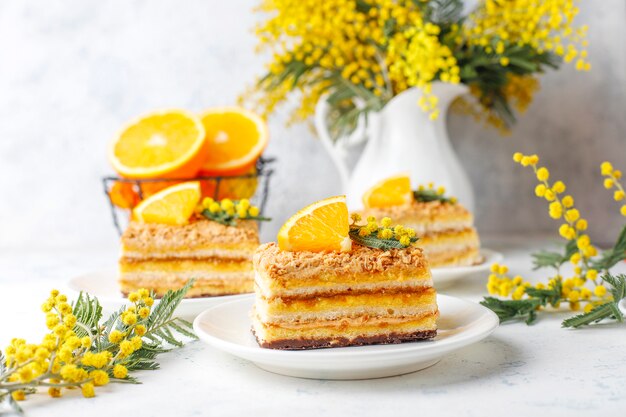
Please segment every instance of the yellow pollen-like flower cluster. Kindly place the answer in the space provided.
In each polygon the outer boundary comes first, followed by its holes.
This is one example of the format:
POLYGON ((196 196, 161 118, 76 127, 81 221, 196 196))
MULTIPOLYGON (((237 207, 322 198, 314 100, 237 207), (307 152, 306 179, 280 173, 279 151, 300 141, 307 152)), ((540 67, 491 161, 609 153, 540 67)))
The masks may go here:
MULTIPOLYGON (((592 67, 587 60, 587 26, 574 26, 574 19, 579 13, 576 0, 485 0, 479 8, 466 19, 463 29, 464 39, 468 39, 470 44, 494 49, 496 53, 503 53, 508 45, 515 45, 519 47, 529 46, 539 51, 551 52, 563 58, 565 62, 570 62, 578 58, 575 69, 587 71, 592 67)), ((502 65, 509 65, 507 59, 502 65)))
MULTIPOLYGON (((109 332, 108 339, 111 345, 102 350, 94 344, 95 332, 78 321, 65 295, 61 295, 56 289, 52 291, 49 298, 42 304, 42 309, 46 314, 46 325, 50 332, 46 334, 40 344, 28 344, 22 339, 13 339, 5 350, 4 371, 0 374, 10 383, 28 385, 35 387, 43 383, 48 386, 48 394, 52 397, 61 397, 63 388, 80 387, 84 397, 93 397, 95 393, 94 387, 109 384, 111 376, 121 379, 126 378, 128 370, 121 361, 142 347, 142 336, 147 333, 146 323, 154 300, 146 289, 129 294, 128 298, 133 304, 121 314, 118 328, 109 332), (119 351, 115 354, 115 346, 119 346, 119 351)), ((10 393, 15 400, 23 400, 33 391, 18 389, 10 393)))
POLYGON ((561 181, 557 181, 553 184, 549 184, 550 173, 548 169, 544 167, 537 167, 539 160, 538 155, 524 155, 518 152, 513 155, 514 161, 519 163, 523 166, 528 166, 532 167, 539 182, 535 189, 535 193, 539 198, 543 198, 549 202, 549 215, 554 219, 563 219, 564 223, 559 226, 558 233, 565 239, 569 241, 576 241, 577 252, 572 256, 571 261, 575 267, 580 267, 580 263, 587 264, 589 259, 598 254, 597 248, 590 243, 589 236, 582 233, 587 229, 588 225, 587 220, 581 217, 579 210, 574 207, 574 198, 570 195, 560 196, 566 191, 566 185, 561 181))
MULTIPOLYGON (((622 174, 621 170, 614 169, 611 163, 606 161, 601 164, 601 174, 605 177, 604 182, 604 187, 607 189, 615 189, 613 196, 614 200, 618 202, 624 202, 626 199, 626 193, 624 188, 620 181, 622 174)), ((620 211, 621 215, 626 217, 626 203, 621 203, 620 211)))
POLYGON ((207 210, 212 214, 222 214, 232 218, 236 217, 241 219, 252 218, 259 216, 260 210, 257 206, 253 206, 248 199, 243 199, 236 201, 227 198, 220 201, 216 201, 209 197, 205 197, 197 207, 195 212, 200 213, 205 210, 207 210))
POLYGON ((394 240, 399 242, 403 247, 407 247, 411 245, 415 239, 416 233, 414 229, 405 227, 401 225, 393 225, 392 221, 389 217, 385 217, 378 223, 375 217, 371 216, 367 218, 367 224, 360 226, 356 224, 362 219, 359 214, 355 213, 351 215, 352 222, 351 227, 357 229, 360 237, 376 236, 378 239, 387 240, 394 240))
MULTIPOLYGON (((559 308, 562 301, 567 302, 571 310, 575 311, 580 309, 581 303, 585 304, 584 310, 587 312, 597 306, 605 303, 611 299, 611 295, 607 296, 607 289, 602 285, 595 285, 593 291, 586 286, 587 279, 576 276, 570 278, 564 279, 559 275, 549 280, 548 284, 538 283, 534 286, 528 282, 525 282, 521 276, 517 275, 513 277, 508 276, 508 267, 496 263, 491 266, 491 273, 488 278, 487 289, 489 294, 504 297, 510 297, 514 300, 519 300, 523 299, 531 289, 537 290, 554 289, 560 288, 560 296, 550 302, 551 307, 559 308)), ((594 279, 597 275, 597 271, 593 270, 588 270, 588 277, 594 279)))

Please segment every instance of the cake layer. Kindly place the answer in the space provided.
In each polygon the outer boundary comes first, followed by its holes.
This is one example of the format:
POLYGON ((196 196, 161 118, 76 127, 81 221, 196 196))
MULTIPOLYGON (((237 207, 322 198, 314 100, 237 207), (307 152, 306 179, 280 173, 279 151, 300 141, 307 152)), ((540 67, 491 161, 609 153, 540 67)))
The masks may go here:
POLYGON ((263 322, 284 325, 291 323, 302 323, 321 320, 325 321, 346 318, 358 318, 359 323, 365 318, 384 318, 417 317, 426 313, 433 313, 437 311, 435 289, 429 288, 413 292, 374 292, 359 294, 344 294, 327 297, 297 298, 290 299, 276 298, 269 300, 257 295, 255 307, 257 313, 263 322))
POLYGON ((179 274, 161 273, 155 271, 154 272, 127 274, 121 274, 119 281, 122 292, 126 294, 139 289, 144 288, 155 291, 157 296, 161 297, 169 290, 175 290, 181 288, 192 278, 196 280, 193 286, 188 292, 186 297, 195 297, 224 295, 248 293, 253 291, 253 272, 239 272, 206 274, 189 277, 184 277, 179 274))
POLYGON ((265 272, 255 271, 255 280, 258 290, 265 298, 284 297, 329 296, 350 292, 369 292, 380 289, 392 291, 408 290, 432 287, 433 283, 429 272, 422 276, 413 276, 408 272, 394 276, 385 273, 375 274, 348 274, 338 275, 331 273, 322 273, 317 278, 309 277, 298 280, 294 279, 289 280, 271 279, 269 274, 265 272))
POLYGON ((440 252, 433 255, 428 255, 431 265, 436 268, 459 266, 470 266, 482 263, 484 260, 478 248, 474 248, 472 249, 467 249, 462 251, 440 252))
POLYGON ((252 271, 252 264, 251 260, 233 259, 209 258, 197 259, 163 259, 141 260, 121 258, 119 262, 119 273, 155 272, 172 273, 182 274, 187 273, 230 272, 248 272, 252 271))
POLYGON ((439 251, 443 252, 460 248, 479 247, 480 244, 477 232, 474 228, 469 228, 461 230, 448 232, 435 233, 419 236, 419 240, 417 241, 417 245, 423 248, 427 254, 439 251))
POLYGON ((304 328, 300 327, 292 328, 263 323, 257 316, 253 316, 253 331, 260 346, 267 348, 282 349, 299 349, 348 346, 372 344, 378 344, 399 343, 409 341, 433 338, 436 334, 436 321, 438 314, 434 313, 417 318, 399 319, 365 319, 358 323, 349 323, 343 319, 335 322, 317 322, 304 328))
POLYGON ((305 252, 281 251, 276 243, 268 243, 260 246, 255 253, 253 260, 255 271, 257 271, 261 288, 267 290, 268 294, 281 290, 289 290, 303 287, 322 286, 332 287, 336 285, 351 285, 359 283, 373 283, 391 281, 401 282, 408 280, 424 279, 429 281, 430 273, 422 249, 413 246, 405 249, 395 249, 383 251, 354 244, 351 252, 305 252))
POLYGON ((394 223, 402 224, 415 230, 418 236, 449 231, 464 230, 473 226, 473 216, 466 208, 459 204, 455 204, 443 203, 439 201, 423 202, 412 201, 411 203, 402 205, 382 208, 369 208, 359 213, 364 218, 370 216, 374 216, 379 220, 385 217, 390 217, 394 223))
POLYGON ((126 258, 139 259, 194 258, 217 257, 236 259, 250 259, 251 255, 259 244, 257 223, 253 221, 240 221, 236 227, 223 225, 213 221, 205 220, 193 220, 189 224, 176 226, 163 224, 131 222, 122 235, 122 256, 126 258))

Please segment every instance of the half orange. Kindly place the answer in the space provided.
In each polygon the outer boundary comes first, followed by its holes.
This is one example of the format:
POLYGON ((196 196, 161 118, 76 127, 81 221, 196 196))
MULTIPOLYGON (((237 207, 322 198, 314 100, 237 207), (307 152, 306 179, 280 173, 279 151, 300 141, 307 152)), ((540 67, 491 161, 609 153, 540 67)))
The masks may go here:
POLYGON ((202 168, 202 175, 231 175, 246 172, 253 166, 267 145, 269 136, 267 126, 264 120, 255 113, 239 107, 222 107, 208 110, 201 115, 201 121, 206 132, 207 152, 206 159, 202 168))
POLYGON ((330 251, 338 251, 345 252, 351 250, 351 240, 349 236, 349 216, 345 196, 338 196, 322 200, 308 206, 299 211, 282 226, 278 234, 278 245, 281 250, 294 251, 309 251, 313 252, 330 251))
POLYGON ((366 208, 395 206, 410 203, 413 197, 409 175, 402 174, 387 178, 379 182, 363 194, 363 203, 366 208))
POLYGON ((109 160, 115 170, 123 177, 140 179, 165 177, 174 178, 189 178, 195 176, 206 159, 207 149, 203 124, 197 116, 181 110, 169 110, 160 112, 154 112, 143 116, 128 124, 112 142, 109 151, 109 160))

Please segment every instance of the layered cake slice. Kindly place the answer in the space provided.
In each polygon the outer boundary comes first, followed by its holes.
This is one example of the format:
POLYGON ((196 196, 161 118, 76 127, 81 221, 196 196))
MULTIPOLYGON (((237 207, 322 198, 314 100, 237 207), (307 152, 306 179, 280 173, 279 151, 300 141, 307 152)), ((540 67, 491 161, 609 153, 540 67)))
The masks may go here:
POLYGON ((335 197, 317 203, 303 210, 287 222, 279 234, 278 244, 270 243, 260 246, 254 256, 255 284, 255 305, 252 315, 252 328, 260 346, 275 349, 301 349, 397 343, 433 338, 436 334, 437 304, 429 267, 421 249, 414 245, 415 239, 413 231, 399 226, 391 227, 389 219, 383 219, 380 224, 370 220, 366 225, 349 224, 345 197, 335 197))
POLYGON ((131 222, 122 236, 122 251, 119 263, 119 281, 123 293, 127 294, 140 288, 152 289, 160 296, 169 290, 181 288, 191 279, 195 280, 194 284, 187 294, 188 297, 211 296, 253 292, 253 279, 252 256, 259 243, 256 223, 252 221, 241 221, 236 227, 224 225, 207 219, 197 218, 184 225, 176 226, 172 225, 131 222))
POLYGON ((436 190, 431 186, 421 187, 415 191, 411 191, 410 180, 406 175, 385 179, 368 191, 363 197, 365 209, 359 213, 365 217, 372 216, 377 218, 390 217, 402 224, 415 230, 419 240, 418 245, 423 248, 431 267, 469 266, 482 262, 479 236, 473 224, 473 214, 454 199, 445 197, 443 188, 436 190))
POLYGON ((142 288, 151 289, 160 297, 169 290, 181 288, 190 280, 194 279, 194 284, 188 292, 186 297, 215 296, 253 292, 253 279, 252 256, 259 244, 257 220, 266 220, 259 216, 258 209, 245 200, 238 201, 224 200, 220 202, 205 198, 200 204, 200 187, 196 181, 170 187, 146 199, 136 207, 133 213, 134 220, 130 222, 121 239, 122 247, 119 263, 119 284, 124 295, 142 288))

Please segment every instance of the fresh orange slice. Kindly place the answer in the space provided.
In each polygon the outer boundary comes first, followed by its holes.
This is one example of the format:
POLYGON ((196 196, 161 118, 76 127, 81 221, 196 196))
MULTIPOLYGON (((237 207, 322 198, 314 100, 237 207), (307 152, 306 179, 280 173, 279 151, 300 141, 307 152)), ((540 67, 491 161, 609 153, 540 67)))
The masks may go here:
POLYGON ((200 185, 197 181, 178 184, 165 189, 149 197, 136 206, 133 212, 134 218, 139 221, 146 223, 159 223, 173 225, 181 225, 186 224, 193 213, 195 208, 200 201, 201 195, 200 185))
POLYGON ((321 200, 302 209, 289 219, 280 229, 278 235, 278 242, 280 249, 291 251, 310 251, 314 252, 329 251, 338 251, 345 252, 351 250, 351 240, 349 236, 349 216, 345 196, 338 196, 321 200))
POLYGON ((379 182, 367 191, 363 196, 363 203, 366 208, 379 207, 386 207, 406 204, 410 202, 413 197, 411 187, 409 176, 403 174, 387 178, 379 182))
POLYGON ((207 155, 202 171, 210 175, 236 174, 244 172, 250 169, 268 144, 268 129, 264 120, 254 113, 239 107, 212 108, 201 115, 201 120, 206 132, 206 140, 208 148, 207 155))
POLYGON ((109 152, 109 159, 114 169, 121 175, 128 178, 156 178, 160 177, 181 178, 189 178, 195 176, 206 159, 207 151, 204 128, 199 118, 192 114, 179 110, 156 112, 143 116, 127 125, 112 143, 109 152))

